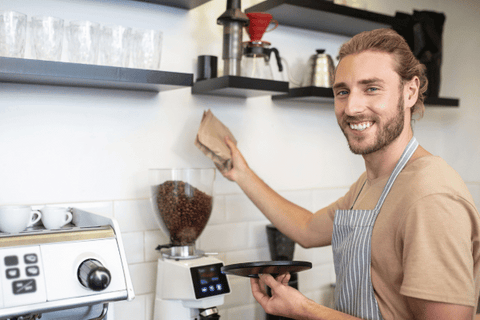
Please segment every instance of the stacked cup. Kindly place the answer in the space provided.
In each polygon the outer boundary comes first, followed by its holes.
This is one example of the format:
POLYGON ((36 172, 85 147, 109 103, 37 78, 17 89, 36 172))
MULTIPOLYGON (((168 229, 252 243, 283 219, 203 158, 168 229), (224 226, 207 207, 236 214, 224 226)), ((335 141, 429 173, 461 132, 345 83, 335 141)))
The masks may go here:
MULTIPOLYGON (((62 52, 66 51, 67 55, 64 60, 74 63, 91 64, 159 70, 160 64, 163 35, 161 31, 156 30, 138 29, 133 29, 118 25, 106 25, 84 20, 74 20, 65 25, 64 20, 60 18, 48 16, 32 16, 30 23, 30 44, 31 54, 34 59, 57 61, 62 61, 62 52), (66 39, 66 50, 63 48, 66 39)), ((0 56, 19 58, 24 58, 27 39, 27 14, 11 11, 0 11, 0 56)))

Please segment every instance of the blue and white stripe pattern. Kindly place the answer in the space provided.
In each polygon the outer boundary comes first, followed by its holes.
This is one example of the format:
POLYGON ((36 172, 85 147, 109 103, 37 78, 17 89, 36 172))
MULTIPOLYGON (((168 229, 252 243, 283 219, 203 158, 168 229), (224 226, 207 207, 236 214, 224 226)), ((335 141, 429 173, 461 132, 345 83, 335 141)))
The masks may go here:
POLYGON ((353 206, 348 210, 337 210, 335 214, 332 244, 336 276, 335 305, 336 310, 364 319, 375 320, 383 320, 375 297, 371 279, 371 241, 373 226, 383 204, 395 180, 419 145, 414 136, 407 146, 388 180, 377 204, 373 210, 352 210, 353 206))

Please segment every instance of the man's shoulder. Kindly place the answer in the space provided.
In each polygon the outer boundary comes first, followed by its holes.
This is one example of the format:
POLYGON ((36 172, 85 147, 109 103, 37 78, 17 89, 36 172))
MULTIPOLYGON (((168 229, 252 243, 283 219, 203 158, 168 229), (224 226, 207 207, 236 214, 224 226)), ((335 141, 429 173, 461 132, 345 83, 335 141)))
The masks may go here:
POLYGON ((401 175, 401 183, 408 185, 408 193, 412 194, 413 193, 423 197, 433 194, 452 194, 470 198, 471 197, 467 187, 460 175, 444 160, 440 157, 436 156, 427 156, 417 159, 405 167, 401 175))

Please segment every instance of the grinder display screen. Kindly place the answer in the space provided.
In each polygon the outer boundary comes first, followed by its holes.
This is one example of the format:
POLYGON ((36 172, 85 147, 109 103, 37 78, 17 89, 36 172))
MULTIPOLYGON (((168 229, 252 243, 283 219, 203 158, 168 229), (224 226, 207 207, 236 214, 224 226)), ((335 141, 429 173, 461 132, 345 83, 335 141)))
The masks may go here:
POLYGON ((230 290, 227 279, 225 274, 221 273, 221 267, 223 266, 222 262, 217 264, 207 265, 203 266, 195 267, 190 268, 195 292, 196 299, 198 299, 229 293, 230 290))

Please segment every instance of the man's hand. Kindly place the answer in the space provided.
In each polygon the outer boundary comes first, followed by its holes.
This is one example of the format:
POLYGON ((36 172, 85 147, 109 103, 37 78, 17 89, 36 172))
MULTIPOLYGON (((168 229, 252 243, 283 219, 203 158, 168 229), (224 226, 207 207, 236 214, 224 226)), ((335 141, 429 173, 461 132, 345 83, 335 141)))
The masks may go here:
POLYGON ((287 285, 290 278, 290 274, 279 275, 275 280, 270 274, 263 274, 258 278, 251 278, 251 284, 253 296, 268 314, 286 317, 289 318, 295 317, 297 319, 298 315, 297 311, 301 308, 308 299, 295 289, 287 285), (272 298, 267 294, 265 285, 271 288, 272 298))
POLYGON ((221 172, 223 176, 232 181, 238 182, 242 175, 245 175, 249 169, 248 165, 246 161, 239 150, 236 146, 234 142, 227 137, 225 137, 225 141, 227 145, 231 151, 232 158, 231 158, 233 166, 231 170, 227 171, 221 172))

